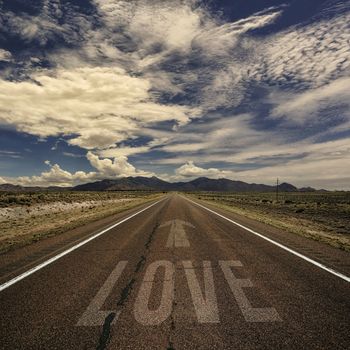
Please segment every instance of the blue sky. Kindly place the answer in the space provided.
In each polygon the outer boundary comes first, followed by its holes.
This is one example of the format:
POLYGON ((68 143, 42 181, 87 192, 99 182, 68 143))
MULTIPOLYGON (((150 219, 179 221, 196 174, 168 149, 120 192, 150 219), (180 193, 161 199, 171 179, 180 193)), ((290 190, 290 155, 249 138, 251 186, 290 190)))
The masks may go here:
POLYGON ((219 1, 175 0, 168 1, 64 0, 38 1, 13 0, 0 2, 0 183, 10 182, 25 185, 72 185, 101 179, 128 176, 157 176, 168 181, 183 181, 202 176, 271 184, 277 178, 301 186, 332 189, 350 189, 350 26, 350 2, 333 0, 284 1, 242 0, 219 1))

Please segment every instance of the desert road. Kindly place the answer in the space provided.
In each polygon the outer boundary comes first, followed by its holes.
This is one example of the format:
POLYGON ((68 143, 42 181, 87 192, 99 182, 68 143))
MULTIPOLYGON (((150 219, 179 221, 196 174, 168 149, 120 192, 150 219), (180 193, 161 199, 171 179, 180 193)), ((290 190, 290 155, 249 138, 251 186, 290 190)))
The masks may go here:
POLYGON ((193 202, 178 194, 167 194, 159 200, 148 203, 108 219, 76 230, 70 235, 60 235, 0 256, 0 349, 8 349, 188 349, 350 349, 350 254, 294 234, 289 234, 204 203, 193 202))

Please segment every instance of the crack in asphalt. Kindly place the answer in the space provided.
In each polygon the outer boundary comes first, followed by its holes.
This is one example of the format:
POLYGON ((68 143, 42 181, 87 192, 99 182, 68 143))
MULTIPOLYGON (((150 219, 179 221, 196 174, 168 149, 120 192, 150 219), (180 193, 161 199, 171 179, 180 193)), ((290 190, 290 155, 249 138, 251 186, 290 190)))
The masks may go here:
POLYGON ((101 335, 99 339, 99 343, 96 349, 97 350, 101 350, 106 349, 107 346, 109 342, 110 338, 111 325, 116 315, 116 313, 115 312, 111 312, 105 319, 103 326, 103 329, 101 335))
MULTIPOLYGON (((150 246, 153 241, 155 233, 158 228, 160 224, 157 220, 145 244, 145 250, 140 259, 137 263, 135 268, 134 273, 131 279, 128 283, 123 289, 120 296, 119 300, 117 301, 117 305, 119 308, 123 306, 127 300, 133 288, 134 283, 136 282, 137 276, 140 272, 145 264, 147 257, 149 253, 150 246)), ((106 317, 96 350, 105 350, 107 347, 111 339, 111 327, 117 313, 113 312, 106 317)), ((167 208, 166 204, 160 211, 159 215, 161 218, 161 213, 167 208)), ((174 350, 173 348, 169 348, 169 350, 174 350)))
POLYGON ((120 298, 117 303, 117 306, 123 306, 129 295, 131 291, 136 280, 135 278, 132 278, 123 290, 122 290, 120 298))
POLYGON ((144 264, 146 260, 146 258, 143 254, 141 257, 141 258, 137 264, 135 270, 134 269, 135 273, 139 272, 139 271, 142 267, 144 264))
POLYGON ((175 350, 174 346, 173 348, 173 343, 171 342, 170 341, 166 350, 175 350))
MULTIPOLYGON (((168 345, 166 349, 167 350, 175 350, 174 345, 172 341, 172 335, 175 331, 176 327, 175 323, 174 314, 177 304, 175 300, 176 296, 176 286, 174 282, 174 297, 172 305, 172 310, 170 316, 170 321, 171 319, 170 326, 170 330, 168 338, 168 345)), ((172 259, 173 261, 175 260, 174 247, 172 250, 172 259)), ((175 277, 176 276, 172 277, 175 278, 175 277)))

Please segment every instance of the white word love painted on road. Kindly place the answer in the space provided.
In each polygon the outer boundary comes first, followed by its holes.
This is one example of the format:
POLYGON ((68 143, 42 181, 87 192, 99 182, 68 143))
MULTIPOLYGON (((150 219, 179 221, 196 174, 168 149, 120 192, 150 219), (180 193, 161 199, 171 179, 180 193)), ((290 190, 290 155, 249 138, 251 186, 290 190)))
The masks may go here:
MULTIPOLYGON (((175 296, 175 266, 171 261, 161 260, 150 263, 147 268, 142 282, 135 300, 133 312, 136 321, 145 326, 153 326, 158 325, 165 321, 171 314, 175 296), (155 289, 155 275, 160 276, 162 273, 163 278, 160 281, 162 285, 157 284, 161 290, 161 299, 157 309, 149 309, 149 303, 152 291, 155 289)), ((204 289, 200 285, 198 275, 191 261, 181 261, 190 292, 196 316, 199 323, 220 323, 218 304, 215 289, 213 269, 210 261, 203 261, 202 275, 204 283, 204 289)), ((249 300, 245 294, 243 288, 253 287, 253 283, 248 279, 240 279, 235 276, 232 268, 243 267, 240 261, 228 260, 230 261, 219 261, 219 265, 227 282, 235 300, 247 322, 273 322, 281 320, 275 308, 271 307, 257 308, 252 306, 249 300)), ((77 326, 90 326, 103 325, 106 317, 112 312, 116 315, 113 322, 115 322, 122 310, 110 311, 101 311, 101 308, 112 289, 127 265, 127 261, 120 261, 105 282, 77 323, 77 326)))

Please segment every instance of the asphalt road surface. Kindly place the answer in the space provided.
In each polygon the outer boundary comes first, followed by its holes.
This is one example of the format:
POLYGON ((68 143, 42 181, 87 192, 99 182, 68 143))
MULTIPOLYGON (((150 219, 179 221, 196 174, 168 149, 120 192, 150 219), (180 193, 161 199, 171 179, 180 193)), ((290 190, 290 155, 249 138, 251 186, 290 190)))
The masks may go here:
POLYGON ((350 349, 350 258, 350 254, 298 236, 286 233, 205 204, 214 213, 176 194, 163 196, 159 202, 149 203, 129 211, 73 231, 0 256, 0 349, 7 349, 215 349, 350 349), (228 218, 244 226, 240 227, 228 218))

